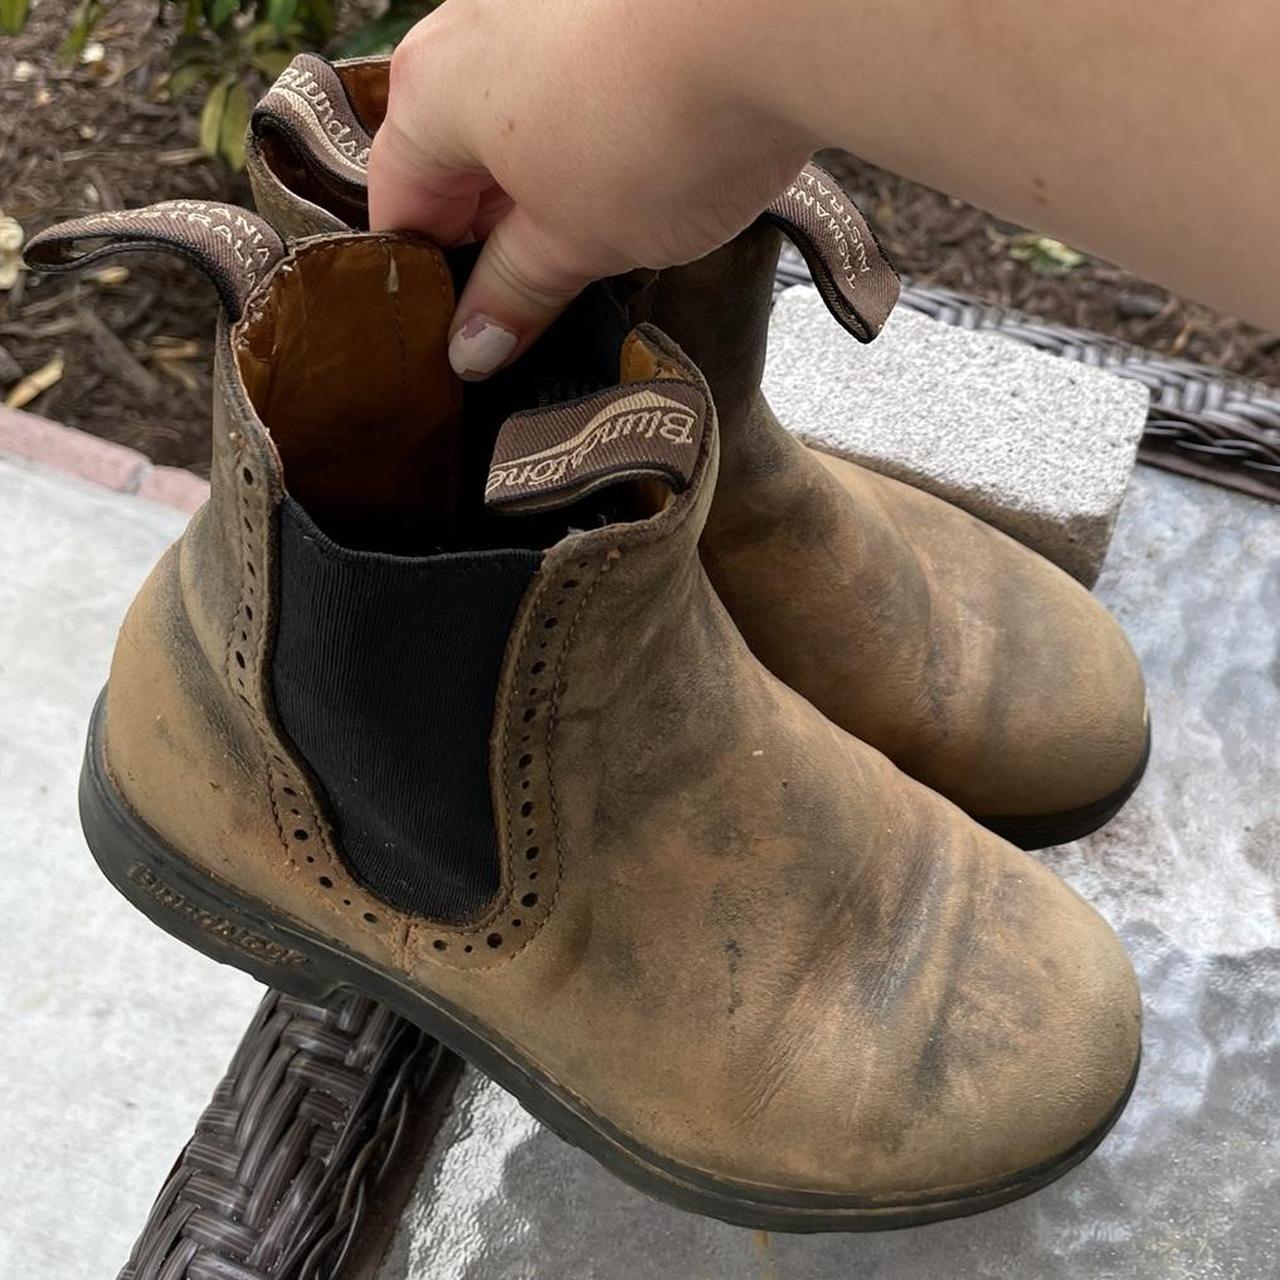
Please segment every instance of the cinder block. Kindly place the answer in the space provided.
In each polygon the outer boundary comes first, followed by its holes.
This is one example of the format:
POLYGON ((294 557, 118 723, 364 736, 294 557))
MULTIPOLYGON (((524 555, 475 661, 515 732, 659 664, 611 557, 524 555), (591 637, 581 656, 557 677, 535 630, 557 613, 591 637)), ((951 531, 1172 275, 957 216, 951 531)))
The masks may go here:
POLYGON ((899 307, 874 343, 863 346, 835 325, 815 289, 803 285, 784 292, 774 308, 764 386, 780 421, 808 443, 929 491, 965 509, 1046 556, 1088 586, 1097 579, 1134 464, 1148 405, 1148 391, 1136 382, 1036 351, 999 334, 961 330, 899 307))
POLYGON ((164 466, 158 466, 150 469, 142 478, 137 489, 137 496, 175 508, 192 515, 209 498, 209 483, 191 473, 181 469, 164 466))
POLYGON ((120 492, 133 492, 151 466, 145 457, 134 450, 32 414, 0 407, 0 451, 67 473, 120 492))

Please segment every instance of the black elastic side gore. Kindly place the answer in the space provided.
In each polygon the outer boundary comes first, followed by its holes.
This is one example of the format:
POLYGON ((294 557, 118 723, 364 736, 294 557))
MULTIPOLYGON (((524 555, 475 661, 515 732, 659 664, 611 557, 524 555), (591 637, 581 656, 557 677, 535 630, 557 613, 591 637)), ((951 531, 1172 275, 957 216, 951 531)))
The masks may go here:
POLYGON ((276 708, 283 727, 309 765, 329 804, 342 856, 357 880, 393 908, 443 921, 460 922, 472 917, 493 897, 500 884, 499 854, 490 787, 489 744, 502 661, 518 607, 542 557, 531 550, 471 551, 416 558, 346 550, 327 537, 294 499, 287 497, 280 508, 279 613, 272 672, 276 708))
MULTIPOLYGON (((546 548, 560 540, 572 528, 595 528, 616 518, 606 499, 545 520, 523 515, 514 529, 509 516, 497 516, 484 505, 484 489, 499 429, 513 414, 562 402, 618 385, 622 347, 631 328, 626 315, 611 291, 598 282, 584 290, 521 359, 487 379, 464 384, 464 428, 460 434, 460 491, 465 497, 459 508, 459 533, 473 547, 507 547, 515 538, 521 546, 546 548)), ((476 248, 469 245, 466 250, 449 251, 448 258, 460 293, 476 248)))

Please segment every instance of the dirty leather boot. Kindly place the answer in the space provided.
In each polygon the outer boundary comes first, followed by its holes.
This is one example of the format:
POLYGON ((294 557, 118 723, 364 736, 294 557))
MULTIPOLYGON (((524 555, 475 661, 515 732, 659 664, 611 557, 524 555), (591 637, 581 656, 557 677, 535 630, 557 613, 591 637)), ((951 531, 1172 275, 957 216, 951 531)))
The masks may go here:
MULTIPOLYGON (((831 177, 810 166, 761 223, 698 263, 611 283, 633 320, 652 320, 682 346, 708 378, 722 427, 722 478, 701 545, 710 579, 758 658, 835 722, 885 752, 894 762, 1018 845, 1034 848, 1078 838, 1106 822, 1133 792, 1145 768, 1149 739, 1142 673, 1122 631, 1089 592, 1039 556, 945 501, 846 461, 805 447, 781 428, 760 391, 774 272, 782 230, 796 239, 835 318, 864 342, 876 335, 896 297, 896 280, 855 207, 831 177)), ((332 65, 313 55, 301 55, 262 100, 253 116, 246 160, 259 208, 289 238, 367 224, 365 173, 369 141, 385 113, 389 63, 379 58, 332 65)))
POLYGON ((391 1005, 490 1074, 547 1124, 638 1187, 682 1207, 763 1229, 798 1230, 892 1228, 977 1211, 1017 1197, 1060 1175, 1098 1143, 1128 1098, 1139 1055, 1139 998, 1128 959, 1105 922, 1059 879, 827 720, 754 658, 712 589, 697 551, 718 468, 716 413, 698 370, 653 326, 631 328, 595 294, 580 299, 530 358, 486 383, 462 385, 448 369, 446 336, 463 259, 405 235, 317 237, 286 251, 265 221, 225 205, 181 202, 83 219, 33 238, 28 260, 50 270, 155 242, 205 265, 227 308, 217 336, 211 498, 160 561, 128 613, 90 735, 80 800, 92 853, 121 892, 170 933, 280 989, 312 997, 347 984, 391 1005))

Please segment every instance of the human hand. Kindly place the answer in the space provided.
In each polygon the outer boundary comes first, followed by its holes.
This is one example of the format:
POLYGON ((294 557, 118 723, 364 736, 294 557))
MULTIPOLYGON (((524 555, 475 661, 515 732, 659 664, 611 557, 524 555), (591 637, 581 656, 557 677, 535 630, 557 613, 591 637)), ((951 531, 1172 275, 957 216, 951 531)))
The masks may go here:
POLYGON ((372 228, 417 230, 446 246, 482 239, 485 243, 454 318, 449 357, 461 377, 483 378, 516 358, 592 280, 640 267, 661 268, 701 257, 743 230, 800 170, 815 143, 752 90, 758 81, 740 47, 730 52, 719 16, 685 0, 653 0, 640 8, 620 0, 449 0, 415 27, 393 55, 388 113, 375 138, 369 164, 370 219, 372 228))

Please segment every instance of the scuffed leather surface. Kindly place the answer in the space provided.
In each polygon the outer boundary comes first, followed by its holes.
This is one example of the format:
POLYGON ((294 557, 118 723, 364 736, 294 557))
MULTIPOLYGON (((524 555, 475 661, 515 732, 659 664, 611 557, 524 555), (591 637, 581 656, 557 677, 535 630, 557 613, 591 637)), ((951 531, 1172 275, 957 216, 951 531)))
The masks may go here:
POLYGON ((220 322, 216 346, 211 497, 151 575, 126 617, 114 656, 107 694, 106 759, 113 780, 125 801, 184 857, 245 891, 271 901, 285 914, 388 965, 401 959, 409 923, 354 882, 338 856, 329 826, 306 769, 276 723, 267 674, 275 607, 276 512, 283 489, 276 447, 251 408, 232 353, 233 332, 220 322))
POLYGON ((245 165, 256 207, 288 242, 312 235, 318 235, 347 230, 346 224, 330 211, 286 188, 272 171, 265 155, 262 142, 250 132, 245 143, 245 165))
POLYGON ((724 465, 702 546, 708 574, 750 646, 767 667, 845 729, 885 752, 903 769, 973 813, 992 817, 1065 812, 1098 800, 1121 787, 1139 764, 1145 740, 1143 676, 1122 633, 1101 605, 1047 561, 949 504, 851 463, 806 449, 781 428, 759 390, 779 235, 759 225, 701 261, 666 272, 634 303, 682 344, 707 377, 721 415, 724 465))
POLYGON ((1053 814, 1082 806, 1118 790, 1133 771, 1143 751, 1145 695, 1141 670, 1123 633, 1096 598, 1051 564, 957 508, 843 460, 809 452, 780 428, 762 397, 745 418, 702 547, 709 575, 755 653, 771 670, 840 724, 889 755, 900 767, 976 815, 1053 814))
POLYGON ((1061 882, 825 720, 751 657, 702 573, 695 546, 711 489, 696 485, 648 524, 575 536, 549 552, 542 572, 551 580, 590 559, 595 579, 577 617, 545 743, 560 874, 554 903, 536 938, 501 969, 433 975, 422 947, 414 976, 478 1015, 586 1106, 664 1158, 764 1186, 891 1197, 967 1187, 1059 1155, 1094 1129, 1121 1096, 1138 1052, 1138 1000, 1129 963, 1105 923, 1061 882))
POLYGON ((873 1236, 792 1237, 741 1230, 664 1207, 625 1187, 527 1115, 506 1093, 470 1072, 449 1123, 432 1151, 379 1280, 531 1280, 554 1275, 565 1280, 855 1280, 915 1280, 932 1276, 991 1280, 1271 1280, 1280 1251, 1280 1172, 1274 1156, 1280 1145, 1280 1031, 1275 1018, 1280 975, 1280 718, 1274 615, 1280 583, 1280 524, 1267 504, 1140 466, 1133 480, 1098 590, 1132 636, 1148 675, 1153 715, 1160 727, 1146 784, 1117 820, 1085 841, 1041 855, 1114 921, 1135 962, 1144 993, 1144 1062, 1133 1099, 1111 1136, 1079 1169, 1026 1200, 971 1219, 873 1236))
POLYGON ((304 922, 325 935, 358 947, 378 963, 393 964, 400 951, 405 927, 350 879, 327 843, 314 830, 305 847, 315 861, 290 843, 272 792, 272 753, 279 745, 266 742, 253 715, 229 690, 225 674, 209 666, 186 608, 178 569, 181 542, 160 561, 129 611, 118 640, 107 689, 106 752, 111 781, 135 812, 186 859, 242 891, 272 902, 284 917, 304 922), (366 910, 381 922, 373 927, 361 918, 366 910), (328 875, 332 888, 321 887, 318 876, 328 875))

